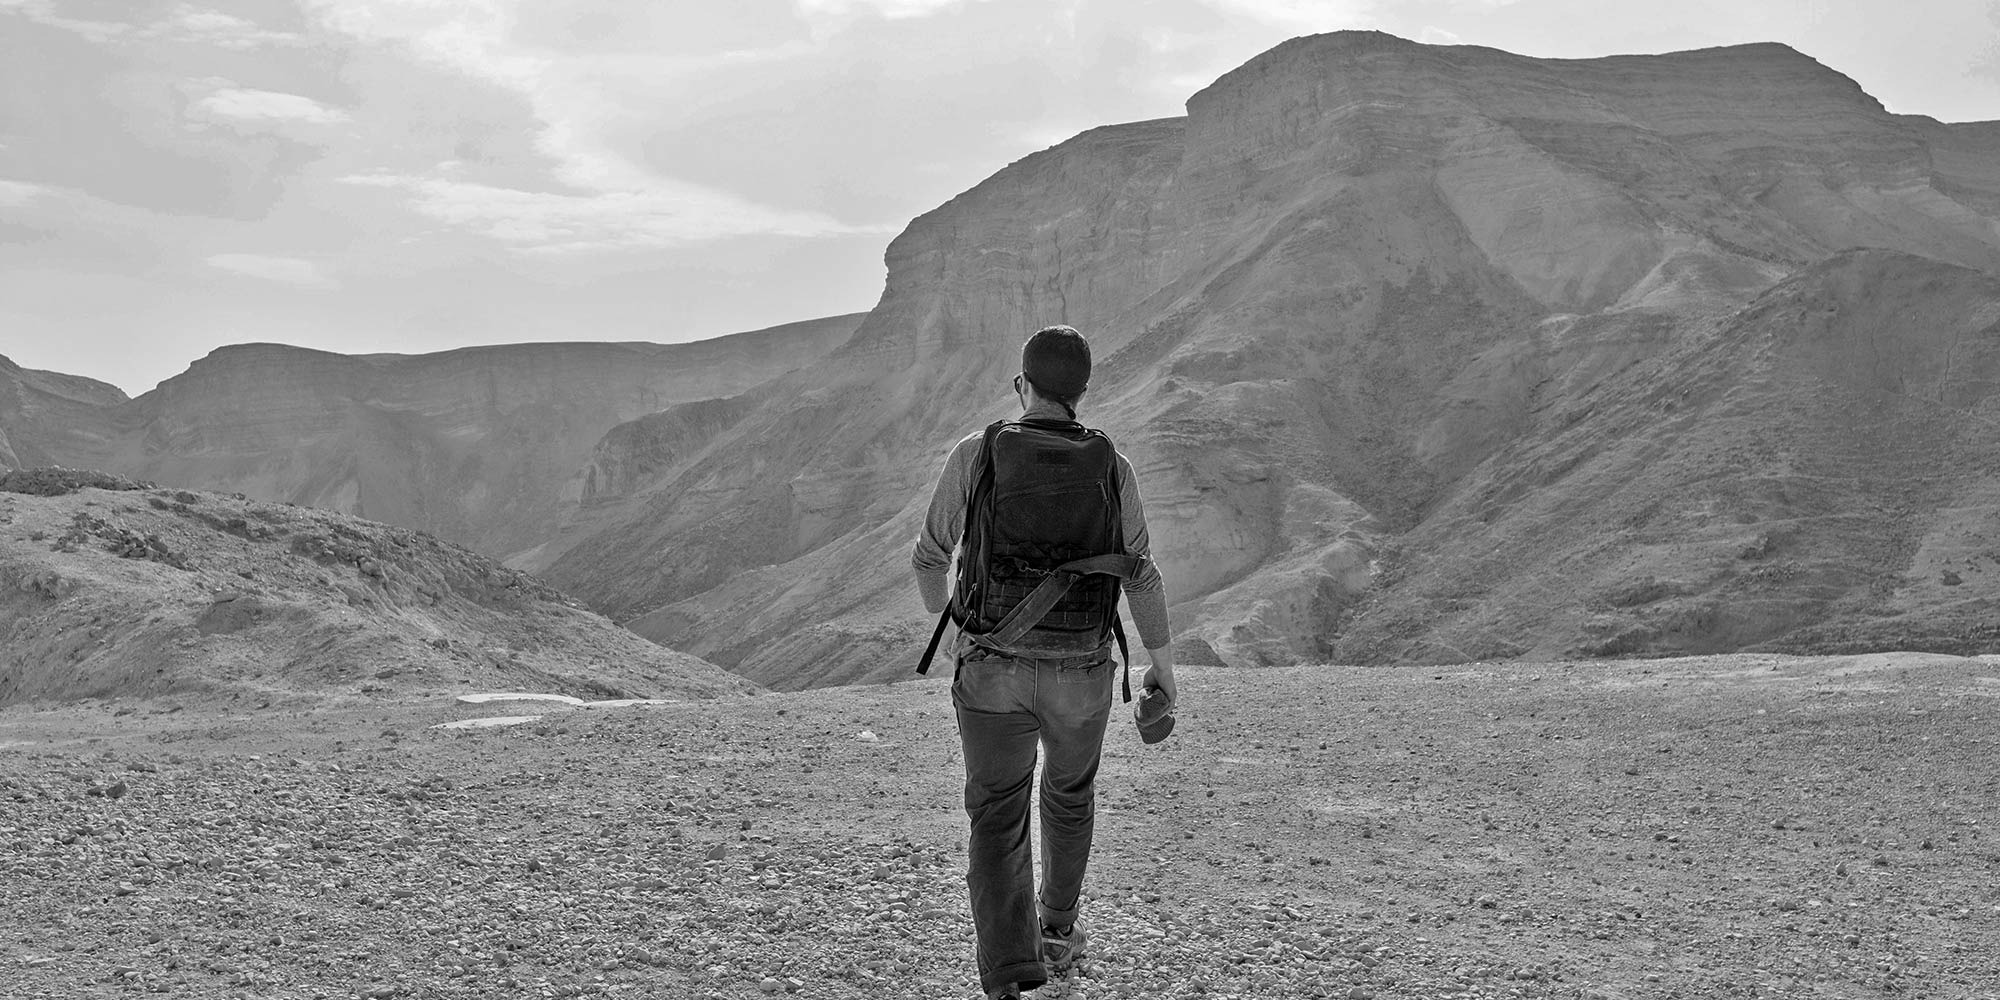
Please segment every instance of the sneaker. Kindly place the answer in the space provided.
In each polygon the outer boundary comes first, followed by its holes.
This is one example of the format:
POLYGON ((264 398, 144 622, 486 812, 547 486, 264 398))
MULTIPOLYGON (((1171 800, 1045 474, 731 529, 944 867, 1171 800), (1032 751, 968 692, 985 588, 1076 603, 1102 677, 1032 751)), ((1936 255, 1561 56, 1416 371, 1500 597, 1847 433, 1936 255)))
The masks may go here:
POLYGON ((1060 976, 1069 972, 1080 958, 1086 954, 1087 937, 1080 927, 1072 924, 1060 930, 1045 926, 1042 935, 1042 958, 1051 976, 1060 976))

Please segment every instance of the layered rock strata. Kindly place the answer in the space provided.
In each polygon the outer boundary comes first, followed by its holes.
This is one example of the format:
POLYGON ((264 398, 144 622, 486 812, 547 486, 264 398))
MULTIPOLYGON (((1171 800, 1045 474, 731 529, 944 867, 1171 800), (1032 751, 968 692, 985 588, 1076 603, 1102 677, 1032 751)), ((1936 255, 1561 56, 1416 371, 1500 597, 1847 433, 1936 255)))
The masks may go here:
MULTIPOLYGON (((1776 44, 1578 61, 1530 59, 1483 48, 1425 46, 1373 33, 1341 33, 1286 42, 1192 97, 1186 118, 1101 128, 1023 160, 915 222, 891 245, 886 292, 852 339, 815 366, 703 411, 671 413, 606 439, 592 467, 628 471, 568 514, 581 538, 535 566, 644 633, 780 687, 899 676, 927 627, 908 584, 907 551, 939 461, 954 438, 1012 410, 1007 384, 1024 335, 1045 322, 1073 322, 1092 336, 1100 364, 1084 414, 1113 435, 1138 466, 1187 659, 1256 664, 1332 658, 1450 658, 1593 644, 1606 625, 1579 615, 1544 616, 1533 629, 1472 647, 1433 627, 1432 596, 1411 586, 1435 568, 1490 558, 1516 505, 1462 506, 1522 451, 1599 420, 1625 372, 1714 348, 1714 330, 1763 322, 1741 311, 1774 285, 1856 244, 1923 258, 1958 276, 2000 270, 1992 128, 1891 115, 1844 76, 1776 44)), ((1568 579, 1617 575, 1634 553, 1601 536, 1568 579)), ((1477 608, 1527 600, 1503 586, 1453 597, 1477 608)), ((1837 613, 1828 595, 1813 592, 1787 628, 1837 613)), ((1546 490, 1591 490, 1570 466, 1556 469, 1546 490)), ((1929 350, 1921 333, 1894 322, 1878 335, 1929 350)), ((1782 641, 1776 627, 1737 634, 1745 642, 1782 641)), ((1588 605, 1593 588, 1548 598, 1588 605)), ((1739 378, 1738 368, 1709 365, 1711 380, 1739 378)), ((1977 308, 1954 327, 1977 331, 1977 308)))

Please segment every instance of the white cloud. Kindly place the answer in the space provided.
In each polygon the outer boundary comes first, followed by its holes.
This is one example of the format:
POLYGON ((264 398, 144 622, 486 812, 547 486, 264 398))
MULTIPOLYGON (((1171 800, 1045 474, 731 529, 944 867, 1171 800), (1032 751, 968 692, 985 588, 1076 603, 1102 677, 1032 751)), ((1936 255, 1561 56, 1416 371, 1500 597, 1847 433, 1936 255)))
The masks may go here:
POLYGON ((315 262, 300 258, 254 254, 226 253, 208 256, 204 262, 218 269, 245 276, 312 289, 332 289, 336 284, 315 262))
POLYGON ((1363 26, 1370 22, 1375 5, 1374 0, 1204 0, 1209 6, 1225 13, 1242 15, 1298 33, 1318 33, 1363 26))
POLYGON ((524 99, 541 126, 534 145, 555 164, 555 176, 567 185, 604 190, 645 188, 652 179, 649 174, 598 141, 604 116, 613 104, 602 94, 560 72, 556 60, 515 42, 511 36, 515 23, 513 4, 505 0, 466 0, 450 3, 420 0, 301 0, 329 28, 367 42, 398 46, 423 61, 514 92, 524 99))
POLYGON ((568 253, 584 251, 660 249, 713 239, 750 235, 823 236, 877 231, 846 226, 820 213, 775 210, 696 185, 659 182, 644 190, 572 194, 526 191, 435 176, 372 174, 343 177, 342 182, 407 192, 415 209, 437 220, 493 238, 526 253, 568 253))
POLYGON ((367 42, 398 45, 425 62, 512 89, 532 91, 551 68, 551 60, 525 51, 510 40, 510 33, 515 24, 514 3, 501 0, 300 0, 302 6, 331 30, 367 42))
POLYGON ((241 51, 273 46, 298 46, 304 44, 303 36, 293 33, 268 30, 249 20, 211 9, 182 4, 175 8, 168 18, 151 29, 154 33, 180 40, 205 43, 232 50, 241 51))
MULTIPOLYGON (((549 193, 466 181, 446 171, 417 175, 401 172, 351 175, 345 182, 404 191, 417 211, 530 252, 655 248, 741 235, 817 236, 877 231, 846 226, 823 214, 760 205, 735 194, 663 176, 637 161, 610 138, 631 117, 658 102, 663 82, 687 72, 681 60, 666 58, 655 62, 564 60, 516 37, 516 0, 301 0, 325 27, 366 42, 397 47, 422 61, 510 91, 524 100, 536 122, 533 147, 550 161, 553 179, 576 193, 549 193)), ((727 53, 707 58, 743 63, 787 57, 797 46, 727 53)))
POLYGON ((218 88, 194 103, 191 110, 207 117, 224 118, 246 123, 328 125, 346 122, 351 118, 346 112, 328 106, 301 95, 236 87, 223 80, 212 80, 218 88))
POLYGON ((160 38, 209 44, 228 49, 242 51, 270 46, 298 46, 304 44, 304 37, 294 33, 267 30, 246 19, 185 3, 179 4, 162 20, 142 26, 137 23, 102 21, 64 16, 56 0, 0 0, 0 12, 15 12, 36 23, 69 31, 99 43, 127 40, 160 38))
POLYGON ((26 205, 37 197, 46 193, 48 189, 30 183, 0 179, 0 206, 13 208, 26 205))
POLYGON ((966 0, 796 0, 797 8, 802 15, 809 17, 847 17, 858 11, 869 11, 888 19, 897 19, 928 16, 948 8, 958 6, 966 0))
POLYGON ((1448 45, 1459 45, 1464 44, 1462 38, 1459 34, 1427 24, 1421 31, 1416 40, 1425 44, 1448 45))
POLYGON ((54 0, 0 0, 0 12, 15 12, 36 23, 73 32, 95 42, 104 43, 123 37, 135 29, 131 24, 64 17, 59 13, 54 0))

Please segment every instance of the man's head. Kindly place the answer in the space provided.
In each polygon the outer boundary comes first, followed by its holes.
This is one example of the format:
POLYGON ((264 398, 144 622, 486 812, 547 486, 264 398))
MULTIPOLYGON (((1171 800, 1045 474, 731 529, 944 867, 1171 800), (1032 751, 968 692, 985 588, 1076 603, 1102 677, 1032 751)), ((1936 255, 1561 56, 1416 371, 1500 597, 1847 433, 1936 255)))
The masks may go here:
POLYGON ((1088 387, 1092 361, 1088 343, 1078 331, 1066 325, 1056 325, 1039 329, 1023 346, 1021 372, 1039 397, 1073 409, 1088 387))

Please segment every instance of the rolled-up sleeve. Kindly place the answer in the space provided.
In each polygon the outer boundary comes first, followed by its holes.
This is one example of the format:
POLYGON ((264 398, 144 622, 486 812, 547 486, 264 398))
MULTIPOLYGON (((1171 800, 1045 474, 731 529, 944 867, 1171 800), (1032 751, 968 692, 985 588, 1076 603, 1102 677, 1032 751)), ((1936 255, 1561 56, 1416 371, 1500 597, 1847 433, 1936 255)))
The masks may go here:
POLYGON ((948 455, 931 499, 926 518, 911 556, 918 590, 927 611, 935 614, 943 611, 949 599, 949 578, 953 551, 963 534, 965 513, 973 483, 974 460, 983 440, 983 431, 970 434, 959 442, 948 455))
POLYGON ((1123 581, 1123 588, 1133 623, 1145 648, 1158 649, 1172 641, 1163 580, 1150 554, 1150 537, 1136 478, 1128 461, 1122 453, 1118 457, 1121 510, 1126 553, 1141 558, 1141 572, 1123 581))

